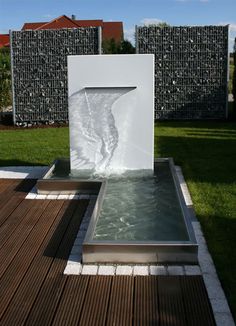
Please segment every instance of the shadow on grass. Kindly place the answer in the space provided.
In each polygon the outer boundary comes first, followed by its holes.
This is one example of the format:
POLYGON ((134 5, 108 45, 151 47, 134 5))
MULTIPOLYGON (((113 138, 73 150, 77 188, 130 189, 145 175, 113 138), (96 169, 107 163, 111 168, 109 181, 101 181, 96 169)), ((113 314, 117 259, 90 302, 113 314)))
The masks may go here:
MULTIPOLYGON (((45 166, 45 165, 39 162, 33 163, 28 161, 24 161, 16 159, 13 158, 13 159, 4 160, 0 159, 0 168, 3 167, 11 167, 18 166, 16 167, 23 166, 43 166, 41 167, 45 166)), ((12 171, 14 172, 14 168, 12 171)), ((16 172, 18 172, 17 170, 16 172)))
POLYGON ((180 165, 183 169, 185 178, 188 180, 203 182, 220 183, 230 183, 235 182, 236 178, 235 176, 236 154, 236 134, 235 138, 230 133, 230 137, 226 132, 223 136, 221 133, 221 139, 216 138, 220 136, 217 132, 207 133, 200 131, 199 133, 195 130, 194 132, 190 132, 188 137, 155 136, 155 141, 157 145, 159 157, 173 157, 176 165, 180 165))

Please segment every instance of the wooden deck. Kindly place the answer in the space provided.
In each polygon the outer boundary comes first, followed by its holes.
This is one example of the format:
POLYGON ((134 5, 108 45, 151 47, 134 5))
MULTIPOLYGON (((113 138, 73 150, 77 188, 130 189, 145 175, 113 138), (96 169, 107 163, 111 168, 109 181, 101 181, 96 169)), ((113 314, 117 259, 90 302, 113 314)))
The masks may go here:
POLYGON ((1 180, 0 181, 0 308, 0 325, 95 325, 141 325, 194 325, 198 326, 215 325, 213 316, 203 281, 201 276, 101 276, 68 276, 62 275, 83 215, 88 203, 86 200, 75 201, 51 200, 25 200, 25 195, 32 187, 35 181, 31 180, 1 180))

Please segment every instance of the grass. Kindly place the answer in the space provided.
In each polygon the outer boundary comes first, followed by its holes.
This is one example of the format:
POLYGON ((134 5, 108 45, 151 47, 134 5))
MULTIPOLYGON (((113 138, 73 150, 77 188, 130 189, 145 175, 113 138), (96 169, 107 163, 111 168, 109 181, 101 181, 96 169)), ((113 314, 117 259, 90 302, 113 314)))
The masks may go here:
MULTIPOLYGON (((161 157, 173 157, 176 164, 181 166, 191 194, 197 216, 202 225, 209 249, 216 265, 219 276, 233 312, 236 317, 236 236, 236 122, 214 122, 160 122, 155 125, 155 155, 161 157)), ((0 130, 0 165, 49 165, 56 157, 69 157, 69 136, 67 127, 56 128, 13 130, 0 130)))
POLYGON ((222 122, 163 122, 157 124, 155 130, 155 142, 156 146, 155 151, 156 156, 168 157, 170 156, 174 158, 175 163, 181 166, 191 194, 197 216, 201 223, 207 242, 210 251, 216 266, 218 274, 230 304, 234 317, 236 316, 236 246, 236 134, 236 123, 222 122))
POLYGON ((62 127, 60 128, 30 129, 8 130, 0 130, 0 166, 15 165, 49 165, 58 157, 69 157, 69 131, 67 127, 62 127))

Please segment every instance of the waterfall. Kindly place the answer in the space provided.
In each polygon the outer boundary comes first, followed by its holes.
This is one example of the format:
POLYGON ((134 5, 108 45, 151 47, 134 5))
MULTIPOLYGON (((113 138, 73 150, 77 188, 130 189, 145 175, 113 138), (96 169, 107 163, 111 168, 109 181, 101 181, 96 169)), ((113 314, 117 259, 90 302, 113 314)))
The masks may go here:
POLYGON ((70 125, 76 124, 76 128, 70 128, 73 132, 71 139, 76 139, 75 143, 71 142, 71 153, 76 160, 76 170, 89 170, 99 174, 105 174, 109 171, 110 163, 119 142, 119 134, 113 112, 113 108, 114 104, 121 96, 134 89, 133 87, 103 87, 99 88, 85 88, 82 90, 71 95, 69 99, 70 111, 70 125))

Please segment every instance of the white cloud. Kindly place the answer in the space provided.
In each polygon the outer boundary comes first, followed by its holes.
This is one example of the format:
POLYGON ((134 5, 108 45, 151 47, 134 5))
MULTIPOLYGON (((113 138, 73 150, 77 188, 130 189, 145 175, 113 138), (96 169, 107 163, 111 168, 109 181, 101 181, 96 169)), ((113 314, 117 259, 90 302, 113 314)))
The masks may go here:
POLYGON ((236 23, 232 23, 231 25, 230 23, 230 31, 232 32, 236 32, 236 23))
POLYGON ((124 31, 124 39, 129 40, 134 46, 135 44, 135 29, 133 26, 132 28, 126 29, 124 31))
POLYGON ((235 40, 236 36, 236 23, 234 22, 221 22, 216 25, 229 25, 229 51, 232 52, 233 50, 235 40))
POLYGON ((216 25, 221 25, 226 26, 224 25, 229 25, 230 32, 231 31, 236 32, 236 23, 231 22, 227 22, 223 21, 225 22, 221 22, 216 25))
POLYGON ((156 24, 163 23, 163 20, 156 18, 145 18, 141 20, 141 24, 146 25, 146 26, 156 24))

